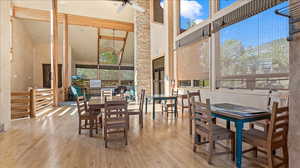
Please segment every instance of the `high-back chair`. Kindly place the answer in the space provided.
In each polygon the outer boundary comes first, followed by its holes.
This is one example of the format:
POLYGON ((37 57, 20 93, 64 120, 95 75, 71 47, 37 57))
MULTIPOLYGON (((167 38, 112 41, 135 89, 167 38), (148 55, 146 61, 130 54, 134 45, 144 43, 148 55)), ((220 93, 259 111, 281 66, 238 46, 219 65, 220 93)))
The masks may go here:
POLYGON ((119 140, 125 141, 125 146, 128 143, 127 136, 129 120, 128 110, 127 109, 128 105, 126 101, 108 101, 105 103, 104 132, 105 147, 107 148, 108 144, 108 141, 121 141, 119 140), (121 137, 117 135, 115 134, 122 134, 122 136, 121 137))
POLYGON ((143 127, 143 111, 145 96, 145 89, 142 89, 141 92, 139 105, 138 109, 129 109, 128 111, 129 115, 138 115, 139 117, 139 123, 142 129, 143 127))
POLYGON ((81 130, 84 129, 89 129, 90 131, 90 136, 92 136, 92 131, 95 130, 97 134, 98 132, 98 124, 99 122, 102 127, 102 118, 100 113, 93 112, 89 110, 86 100, 84 96, 78 96, 76 100, 77 104, 78 113, 79 121, 79 134, 81 134, 81 130), (84 121, 84 125, 83 126, 82 121, 84 121), (99 115, 99 119, 98 117, 99 115))
POLYGON ((200 90, 199 90, 195 92, 193 92, 187 91, 187 95, 189 110, 189 131, 191 136, 192 134, 192 126, 193 118, 192 107, 192 103, 193 101, 197 102, 195 101, 201 102, 201 97, 200 90))
POLYGON ((206 103, 197 102, 193 100, 192 103, 192 111, 194 115, 195 123, 195 141, 197 138, 199 142, 194 141, 193 151, 196 152, 197 147, 204 144, 208 143, 209 145, 209 150, 208 163, 211 164, 213 154, 224 154, 224 152, 220 153, 215 153, 214 150, 213 152, 215 143, 220 140, 231 140, 232 156, 232 160, 234 160, 235 152, 235 136, 234 132, 222 127, 215 124, 214 119, 211 114, 210 104, 210 100, 206 98, 206 103), (201 138, 203 138, 207 140, 208 141, 202 142, 201 143, 201 138))
POLYGON ((288 168, 288 148, 287 143, 288 137, 289 115, 289 106, 279 108, 277 102, 274 102, 272 110, 270 126, 267 132, 252 128, 244 132, 243 137, 243 141, 255 147, 244 151, 244 153, 254 150, 257 152, 257 150, 266 154, 267 154, 268 163, 268 167, 271 168, 280 167, 284 166, 288 168), (283 157, 277 156, 275 151, 281 148, 283 152, 283 157), (281 162, 275 165, 275 158, 281 162), (260 148, 266 149, 261 151, 260 148), (259 149, 256 147, 260 147, 259 149))

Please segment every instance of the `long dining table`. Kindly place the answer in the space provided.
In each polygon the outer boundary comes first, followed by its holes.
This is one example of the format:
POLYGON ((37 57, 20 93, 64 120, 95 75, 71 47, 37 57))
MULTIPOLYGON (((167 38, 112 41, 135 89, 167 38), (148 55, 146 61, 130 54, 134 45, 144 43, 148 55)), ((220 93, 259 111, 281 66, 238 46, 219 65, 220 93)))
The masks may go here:
POLYGON ((223 119, 227 121, 227 128, 230 129, 230 122, 234 122, 235 123, 236 131, 236 135, 235 133, 236 139, 236 151, 235 155, 236 161, 236 166, 237 168, 241 168, 242 166, 242 160, 243 138, 243 132, 244 124, 247 123, 256 121, 261 120, 268 119, 271 117, 271 113, 269 111, 251 107, 237 105, 233 104, 226 103, 223 103, 219 104, 212 104, 211 106, 212 116, 214 117, 223 119))

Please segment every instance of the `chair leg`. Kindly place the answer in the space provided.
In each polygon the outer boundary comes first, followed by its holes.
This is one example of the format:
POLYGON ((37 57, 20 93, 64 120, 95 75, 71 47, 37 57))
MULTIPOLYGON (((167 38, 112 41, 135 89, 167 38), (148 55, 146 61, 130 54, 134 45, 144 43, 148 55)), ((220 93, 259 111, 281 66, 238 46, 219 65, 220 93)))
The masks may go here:
POLYGON ((81 132, 81 127, 82 129, 81 123, 81 119, 79 119, 79 132, 78 132, 80 136, 81 132))
POLYGON ((91 118, 89 121, 90 121, 90 129, 89 127, 90 133, 90 137, 94 136, 93 135, 93 132, 94 122, 91 118))
POLYGON ((233 135, 232 134, 231 143, 232 157, 232 161, 235 161, 235 136, 233 135))
POLYGON ((140 123, 142 129, 143 127, 143 116, 144 115, 140 114, 140 123))
POLYGON ((189 127, 190 135, 192 135, 192 115, 190 111, 189 114, 190 112, 189 116, 190 114, 189 119, 189 127))
POLYGON ((268 168, 273 168, 273 163, 274 165, 273 160, 273 153, 272 149, 268 149, 267 154, 268 164, 268 168))
POLYGON ((96 134, 98 134, 98 119, 96 118, 95 128, 96 126, 95 130, 96 128, 96 134))
POLYGON ((127 130, 126 127, 124 132, 125 140, 125 145, 128 145, 128 138, 127 134, 127 130))
POLYGON ((285 141, 285 143, 283 147, 283 162, 285 163, 285 167, 288 168, 289 166, 289 159, 288 150, 288 146, 286 142, 288 141, 285 141))
POLYGON ((209 141, 209 151, 208 160, 208 164, 212 164, 212 160, 213 150, 213 145, 214 141, 210 140, 209 141))
POLYGON ((107 144, 107 129, 104 125, 104 139, 105 143, 105 147, 106 149, 108 145, 107 144))

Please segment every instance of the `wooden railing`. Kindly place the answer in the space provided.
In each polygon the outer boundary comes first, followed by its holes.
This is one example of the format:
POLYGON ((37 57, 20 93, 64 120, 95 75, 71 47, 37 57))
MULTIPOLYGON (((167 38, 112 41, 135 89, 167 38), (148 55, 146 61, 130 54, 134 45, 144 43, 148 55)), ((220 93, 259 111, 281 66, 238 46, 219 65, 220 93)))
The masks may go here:
POLYGON ((53 90, 51 89, 30 89, 29 91, 23 92, 12 92, 11 95, 11 118, 14 119, 29 117, 36 117, 39 113, 39 112, 48 107, 52 105, 53 105, 53 90))
POLYGON ((32 89, 31 92, 31 97, 32 97, 31 101, 31 105, 32 109, 31 109, 33 117, 35 117, 39 112, 40 111, 54 104, 53 101, 53 90, 51 89, 32 89))
POLYGON ((31 100, 30 91, 26 91, 28 92, 15 92, 11 93, 11 118, 14 119, 29 117, 31 113, 31 100))

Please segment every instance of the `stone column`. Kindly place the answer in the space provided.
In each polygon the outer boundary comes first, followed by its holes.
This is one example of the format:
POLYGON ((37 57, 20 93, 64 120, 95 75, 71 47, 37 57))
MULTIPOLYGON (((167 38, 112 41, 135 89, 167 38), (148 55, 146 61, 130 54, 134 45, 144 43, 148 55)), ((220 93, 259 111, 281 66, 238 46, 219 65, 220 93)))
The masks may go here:
POLYGON ((136 94, 139 95, 141 89, 146 89, 146 95, 150 95, 152 93, 151 88, 151 54, 150 33, 150 1, 148 0, 135 0, 139 5, 145 9, 144 13, 136 11, 135 10, 134 17, 134 22, 135 54, 134 64, 135 68, 135 80, 136 94))
POLYGON ((10 10, 10 1, 8 0, 3 0, 5 1, 0 1, 0 132, 3 128, 5 130, 9 129, 10 125, 11 116, 10 103, 10 94, 11 90, 10 83, 11 65, 10 60, 11 56, 10 49, 11 40, 10 15, 9 16, 10 10))
MULTIPOLYGON (((299 33, 294 36, 294 40, 290 42, 290 56, 289 60, 290 64, 290 97, 289 101, 290 103, 289 108, 290 106, 289 113, 289 140, 288 138, 289 144, 289 166, 292 168, 298 168, 300 164, 300 158, 299 160, 300 152, 300 102, 300 48, 300 33, 299 33)), ((297 0, 290 0, 291 3, 299 1, 297 0)), ((298 24, 297 27, 300 27, 300 24, 298 24)))

